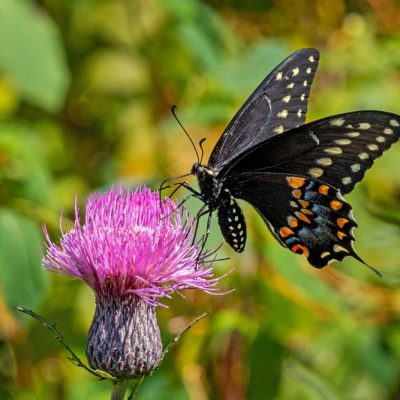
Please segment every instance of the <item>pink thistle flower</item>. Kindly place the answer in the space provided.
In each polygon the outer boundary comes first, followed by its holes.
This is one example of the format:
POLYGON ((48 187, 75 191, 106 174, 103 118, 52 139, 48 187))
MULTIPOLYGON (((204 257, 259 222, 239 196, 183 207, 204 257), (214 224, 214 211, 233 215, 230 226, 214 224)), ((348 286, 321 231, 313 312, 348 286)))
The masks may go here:
POLYGON ((52 242, 45 226, 46 252, 42 260, 43 268, 82 279, 94 290, 96 298, 96 312, 89 331, 86 353, 90 365, 93 369, 102 370, 119 379, 132 379, 147 375, 157 367, 162 357, 162 344, 155 312, 156 306, 161 305, 160 299, 182 289, 195 288, 211 293, 215 291, 219 278, 214 278, 209 255, 202 253, 200 247, 192 244, 193 230, 185 208, 177 212, 177 204, 168 198, 161 202, 157 193, 141 186, 134 193, 121 185, 103 194, 95 193, 90 196, 86 205, 84 225, 80 225, 79 208, 75 205, 75 222, 73 228, 65 233, 61 228, 62 236, 58 245, 52 242))

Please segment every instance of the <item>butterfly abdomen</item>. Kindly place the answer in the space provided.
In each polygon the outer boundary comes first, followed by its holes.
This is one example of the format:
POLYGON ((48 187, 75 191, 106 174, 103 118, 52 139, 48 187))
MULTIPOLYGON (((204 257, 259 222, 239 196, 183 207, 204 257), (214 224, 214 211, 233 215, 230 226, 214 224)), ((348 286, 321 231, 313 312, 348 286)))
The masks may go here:
POLYGON ((227 243, 237 252, 242 252, 244 249, 246 241, 246 225, 244 216, 239 206, 228 189, 224 188, 219 198, 220 203, 218 209, 218 219, 221 231, 227 243))

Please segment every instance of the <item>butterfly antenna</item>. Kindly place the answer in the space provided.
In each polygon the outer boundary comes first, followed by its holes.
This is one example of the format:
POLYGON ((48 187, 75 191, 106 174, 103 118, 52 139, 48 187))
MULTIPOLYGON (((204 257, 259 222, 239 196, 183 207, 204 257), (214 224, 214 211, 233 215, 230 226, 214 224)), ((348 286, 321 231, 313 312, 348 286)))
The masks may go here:
POLYGON ((190 141, 193 147, 197 157, 197 160, 200 164, 200 161, 199 154, 195 145, 192 139, 180 121, 176 114, 175 110, 177 106, 175 105, 173 105, 171 109, 171 111, 174 117, 186 135, 190 141))
POLYGON ((201 154, 199 163, 201 164, 203 159, 204 153, 203 143, 205 142, 206 138, 202 138, 199 142, 199 146, 201 150, 201 154))

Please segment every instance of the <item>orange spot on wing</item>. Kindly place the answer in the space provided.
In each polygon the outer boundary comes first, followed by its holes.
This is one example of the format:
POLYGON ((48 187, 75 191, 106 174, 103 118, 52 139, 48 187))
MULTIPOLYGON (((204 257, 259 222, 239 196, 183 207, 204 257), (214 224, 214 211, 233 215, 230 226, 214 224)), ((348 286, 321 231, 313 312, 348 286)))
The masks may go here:
POLYGON ((295 214, 297 217, 299 219, 309 224, 311 224, 311 221, 307 216, 300 212, 296 211, 295 214))
POLYGON ((329 190, 329 186, 325 185, 320 185, 318 191, 319 189, 319 193, 323 195, 328 195, 329 190))
POLYGON ((297 254, 302 254, 306 256, 307 258, 309 255, 309 251, 308 247, 300 244, 295 244, 291 249, 291 251, 297 254))
POLYGON ((297 189, 301 187, 305 184, 305 180, 304 178, 296 177, 288 177, 287 179, 290 187, 297 189))
POLYGON ((297 189, 292 191, 292 195, 296 198, 301 198, 302 194, 301 190, 297 189))
POLYGON ((311 210, 303 208, 302 210, 301 208, 301 212, 308 215, 313 215, 313 212, 311 210))
POLYGON ((295 228, 298 226, 298 221, 297 219, 293 217, 289 217, 288 220, 288 224, 289 222, 290 227, 295 228))
POLYGON ((338 238, 342 240, 343 238, 347 236, 344 232, 338 231, 337 234, 338 238))
POLYGON ((349 220, 345 218, 338 218, 337 221, 337 225, 341 228, 343 228, 344 225, 349 222, 349 220))
POLYGON ((342 208, 343 204, 342 202, 336 200, 332 200, 330 203, 330 206, 332 210, 336 211, 342 208))
POLYGON ((286 227, 281 227, 279 231, 279 235, 283 238, 287 237, 288 236, 293 235, 294 233, 290 228, 286 227))
POLYGON ((302 207, 307 208, 309 206, 310 202, 306 200, 300 199, 299 202, 300 203, 302 207))

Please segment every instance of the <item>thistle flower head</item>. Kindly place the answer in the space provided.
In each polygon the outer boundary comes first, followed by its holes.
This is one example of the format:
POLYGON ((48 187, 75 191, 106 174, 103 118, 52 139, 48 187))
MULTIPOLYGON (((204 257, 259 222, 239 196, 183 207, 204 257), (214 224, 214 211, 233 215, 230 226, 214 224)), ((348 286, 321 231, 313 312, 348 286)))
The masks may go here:
POLYGON ((75 222, 71 231, 63 232, 59 245, 52 242, 45 227, 46 252, 41 265, 46 269, 75 277, 84 280, 100 296, 121 296, 132 293, 152 304, 160 304, 159 299, 181 289, 188 288, 197 288, 206 291, 214 291, 218 279, 213 278, 211 263, 206 260, 207 255, 200 253, 200 248, 196 245, 192 245, 193 230, 188 221, 188 216, 184 208, 179 213, 176 203, 168 198, 161 202, 157 193, 141 186, 134 192, 119 186, 103 194, 99 193, 92 194, 87 201, 84 224, 80 223, 79 208, 75 205, 75 222), (198 266, 204 263, 209 266, 203 269, 198 266))
POLYGON ((162 344, 155 310, 161 298, 181 289, 196 288, 209 292, 215 291, 218 278, 214 278, 211 267, 212 261, 193 241, 193 227, 184 208, 178 211, 177 204, 169 199, 160 202, 158 194, 142 186, 133 192, 119 185, 104 194, 96 193, 90 196, 86 205, 84 224, 80 222, 79 210, 75 205, 75 222, 71 230, 65 232, 61 229, 62 236, 58 245, 52 242, 45 226, 46 252, 42 260, 43 268, 75 277, 84 281, 94 290, 96 298, 96 311, 89 331, 86 352, 89 364, 93 369, 104 371, 118 379, 127 380, 147 375, 157 367, 162 357, 162 344))

